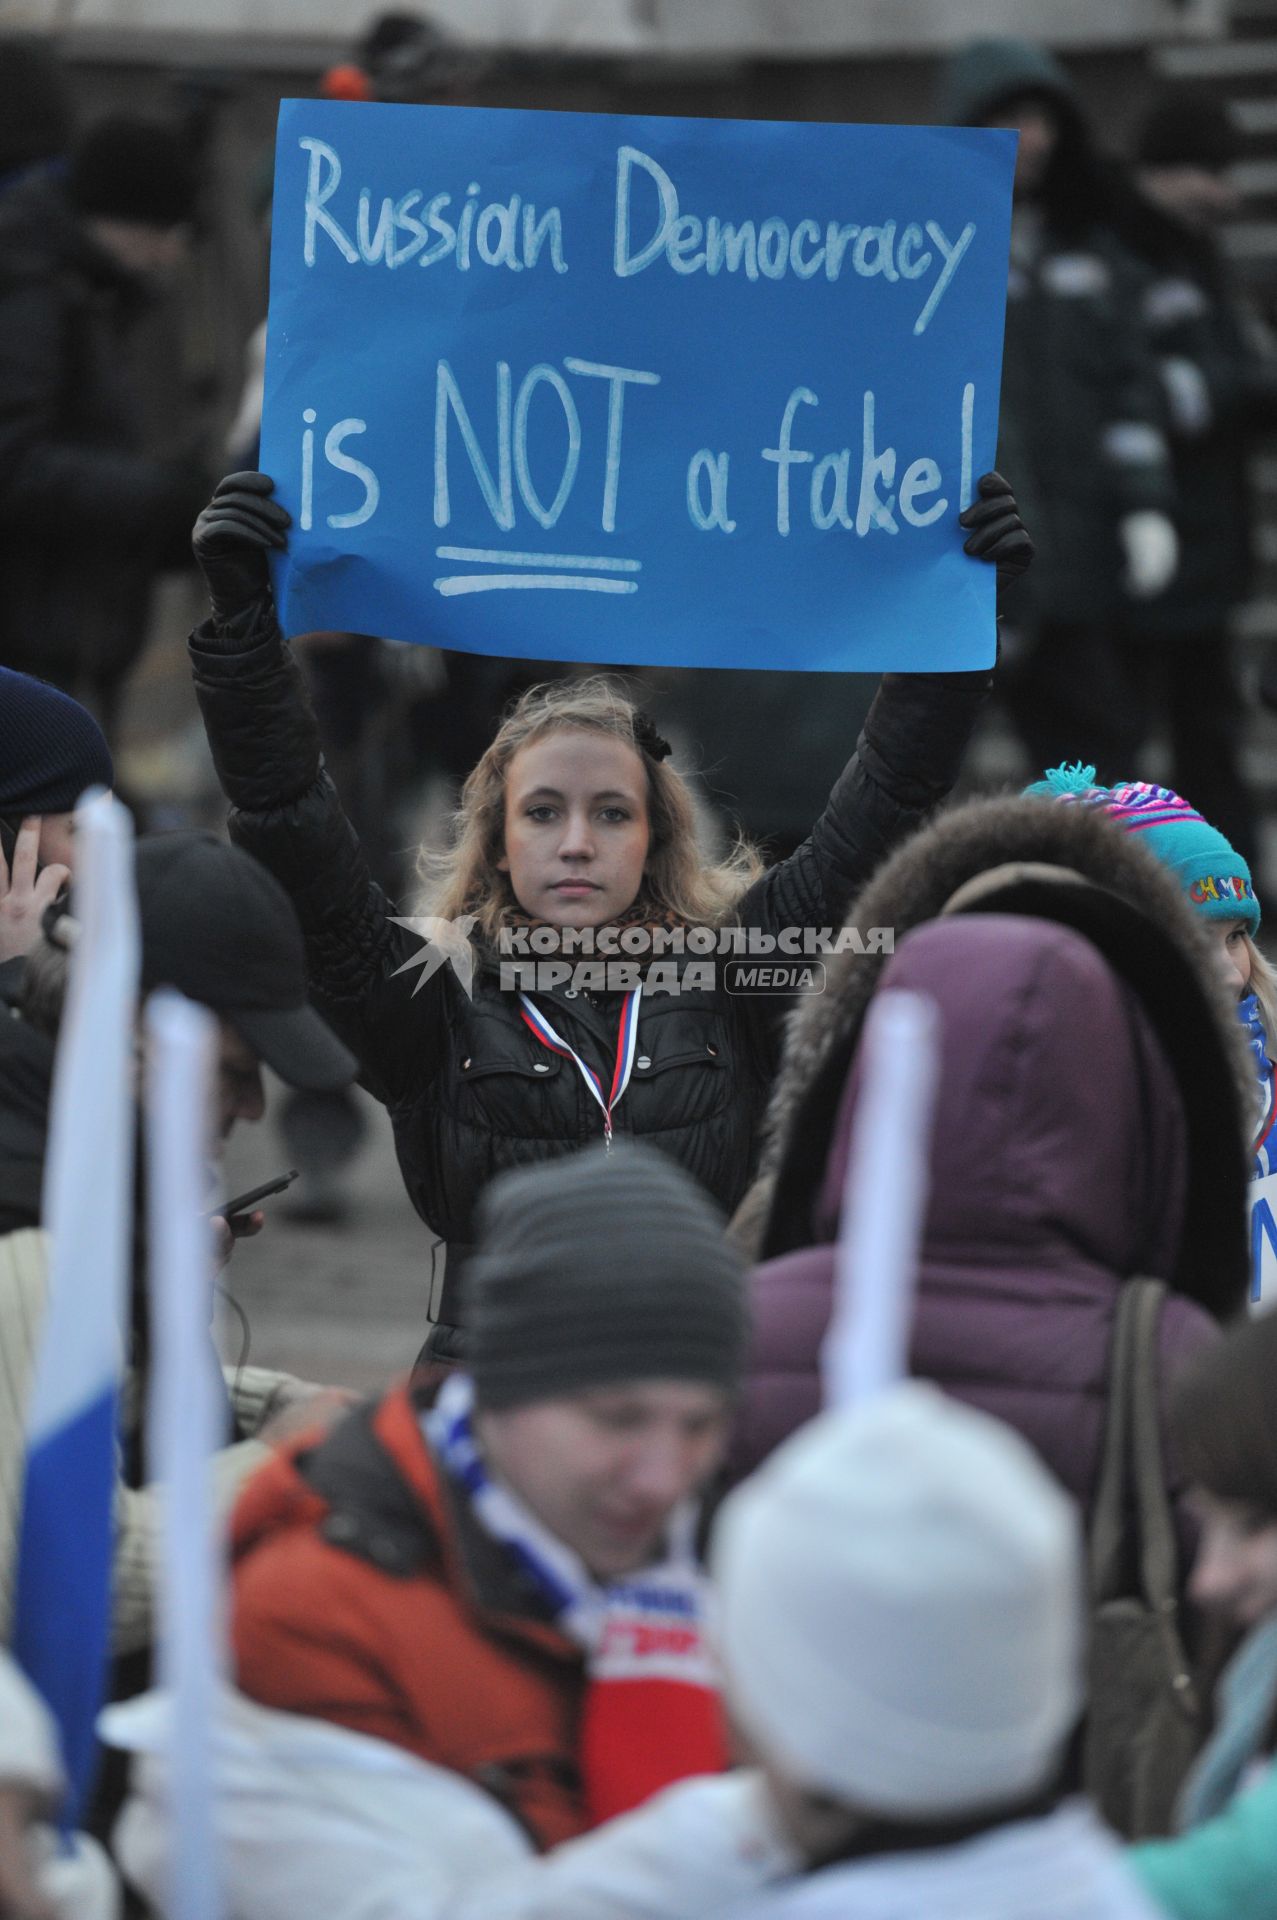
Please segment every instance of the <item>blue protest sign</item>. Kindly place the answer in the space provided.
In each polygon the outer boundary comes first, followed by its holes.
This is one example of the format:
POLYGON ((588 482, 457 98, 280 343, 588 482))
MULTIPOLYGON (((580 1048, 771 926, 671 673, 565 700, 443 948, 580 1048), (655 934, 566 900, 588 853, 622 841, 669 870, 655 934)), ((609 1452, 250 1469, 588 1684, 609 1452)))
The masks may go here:
POLYGON ((1015 137, 1006 131, 739 122, 286 101, 279 119, 263 459, 296 523, 276 584, 285 631, 338 627, 494 654, 581 661, 848 670, 974 668, 994 658, 993 571, 964 557, 956 517, 994 456, 1015 137))

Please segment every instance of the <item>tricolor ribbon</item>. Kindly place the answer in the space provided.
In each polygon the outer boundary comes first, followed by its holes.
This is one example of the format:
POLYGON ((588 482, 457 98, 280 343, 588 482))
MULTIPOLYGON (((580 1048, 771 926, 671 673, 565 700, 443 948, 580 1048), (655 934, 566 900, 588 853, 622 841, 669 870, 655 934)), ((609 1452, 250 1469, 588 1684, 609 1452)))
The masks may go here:
POLYGON ((638 1015, 642 989, 640 983, 625 995, 621 1013, 616 1059, 609 1093, 605 1098, 601 1078, 559 1034, 526 994, 520 994, 522 1017, 537 1039, 550 1050, 575 1063, 591 1095, 603 1112, 605 1144, 610 1152, 613 1132, 612 1112, 623 1096, 629 1083, 637 1049, 638 1015))

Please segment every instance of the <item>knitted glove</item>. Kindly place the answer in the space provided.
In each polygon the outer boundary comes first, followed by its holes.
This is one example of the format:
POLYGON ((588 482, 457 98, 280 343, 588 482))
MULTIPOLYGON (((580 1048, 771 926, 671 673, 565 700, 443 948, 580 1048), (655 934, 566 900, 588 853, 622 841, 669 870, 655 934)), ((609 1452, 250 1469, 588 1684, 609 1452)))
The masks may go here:
POLYGON ((271 478, 258 472, 239 472, 223 479, 195 523, 192 541, 195 556, 207 584, 215 622, 221 627, 269 593, 268 553, 285 548, 292 516, 270 497, 275 484, 271 478))
POLYGON ((1009 483, 996 471, 982 475, 978 483, 978 498, 960 517, 960 525, 970 531, 963 551, 996 566, 998 595, 1027 570, 1034 557, 1034 546, 1020 515, 1009 483))

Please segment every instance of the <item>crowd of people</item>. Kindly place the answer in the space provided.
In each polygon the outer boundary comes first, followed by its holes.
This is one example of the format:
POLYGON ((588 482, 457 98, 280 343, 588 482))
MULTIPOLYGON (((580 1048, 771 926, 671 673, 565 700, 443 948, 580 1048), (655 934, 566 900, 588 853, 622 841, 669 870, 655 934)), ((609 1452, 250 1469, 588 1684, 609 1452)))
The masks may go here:
POLYGON ((1192 798, 1250 861, 1257 854, 1254 812, 1239 766, 1240 697, 1228 615, 1248 596, 1252 571, 1247 456, 1277 421, 1277 365, 1269 337, 1241 297, 1221 244, 1222 227, 1237 205, 1229 174, 1242 140, 1222 101, 1187 91, 1157 97, 1134 135, 1134 154, 1122 165, 1100 150, 1074 84, 1051 54, 1019 42, 976 43, 951 61, 940 100, 945 121, 1016 128, 1018 137, 999 458, 1014 476, 1039 547, 1039 564, 1006 614, 1020 645, 1005 674, 1005 697, 1032 763, 1043 767, 1074 752, 1079 738, 1106 781, 1135 767, 1159 713, 1169 734, 1172 785, 1192 798))
MULTIPOLYGON (((447 1249, 420 1351, 372 1398, 259 1367, 225 1366, 225 1443, 211 1463, 208 1500, 225 1537, 230 1663, 207 1728, 220 1898, 232 1920, 891 1920, 1277 1919, 1277 1315, 1249 1203, 1275 1169, 1277 977, 1261 949, 1254 821, 1239 774, 1227 614, 1246 589, 1241 458, 1277 387, 1209 234, 1233 149, 1216 111, 1176 100, 1144 128, 1138 179, 1099 160, 1067 76, 1038 49, 996 41, 953 61, 947 118, 1019 129, 1001 463, 951 529, 974 566, 995 569, 1006 659, 995 672, 884 675, 842 772, 770 864, 748 839, 706 851, 687 771, 633 691, 609 675, 557 676, 519 691, 467 770, 449 844, 431 856, 427 953, 342 801, 308 672, 277 622, 268 566, 291 529, 269 475, 239 465, 197 507, 195 466, 162 467, 73 403, 111 356, 88 336, 178 245, 190 187, 153 126, 116 121, 76 144, 31 79, 32 121, 1 185, 0 363, 3 531, 26 587, 7 598, 0 663, 0 1917, 53 1920, 168 1912, 174 1875, 173 1699, 155 1684, 162 1498, 142 1416, 153 1375, 144 1176, 138 1171, 114 1496, 110 1690, 96 1791, 67 1832, 59 1729, 14 1654, 13 1617, 32 1385, 47 1317, 53 1255, 44 1188, 52 1090, 78 948, 76 803, 113 785, 117 696, 145 629, 139 598, 182 522, 209 596, 189 660, 230 832, 140 832, 134 849, 142 993, 173 986, 215 1019, 210 1131, 217 1144, 265 1112, 263 1069, 331 1119, 355 1082, 386 1109, 427 1272, 447 1249), (866 1131, 873 1021, 902 994, 931 1004, 938 1034, 905 1378, 845 1406, 827 1404, 829 1340, 875 1278, 854 1270, 849 1171, 866 1131), (818 996, 740 997, 690 934, 769 942, 787 928, 834 936, 818 996), (956 802, 965 753, 992 686, 1006 693, 1037 764, 1025 791, 956 802), (1155 657, 1171 703, 1176 785, 1138 778, 1155 657), (624 968, 510 966, 557 947, 624 953, 624 968)), ((441 51, 400 24, 330 85, 346 98, 405 88, 441 51)), ((210 1216, 219 1267, 263 1214, 210 1216)))

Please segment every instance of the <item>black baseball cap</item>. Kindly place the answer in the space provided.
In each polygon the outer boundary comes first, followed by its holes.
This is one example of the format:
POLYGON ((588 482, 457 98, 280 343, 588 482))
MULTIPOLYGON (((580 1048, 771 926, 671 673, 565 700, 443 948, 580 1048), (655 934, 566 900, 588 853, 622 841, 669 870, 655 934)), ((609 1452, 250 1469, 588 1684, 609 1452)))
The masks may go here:
POLYGON ((333 1090, 349 1084, 358 1063, 308 1002, 303 938, 295 910, 279 882, 252 856, 209 833, 184 831, 142 837, 137 841, 135 866, 141 933, 143 990, 169 985, 225 1018, 254 1051, 288 1086, 309 1091, 333 1090))

